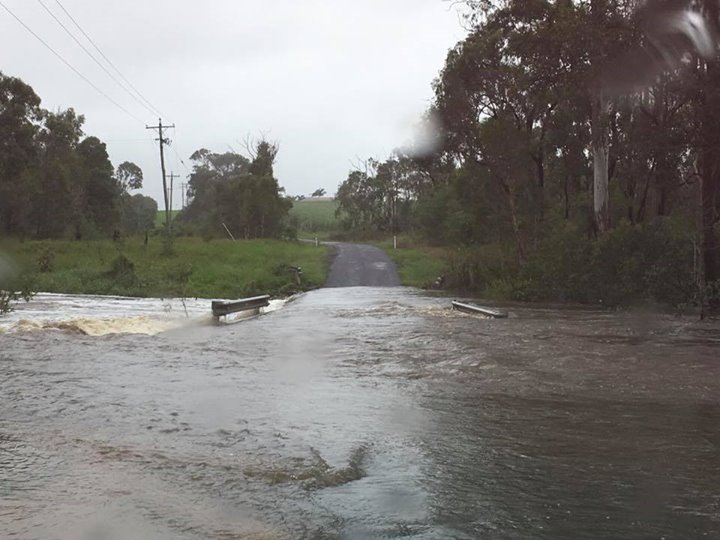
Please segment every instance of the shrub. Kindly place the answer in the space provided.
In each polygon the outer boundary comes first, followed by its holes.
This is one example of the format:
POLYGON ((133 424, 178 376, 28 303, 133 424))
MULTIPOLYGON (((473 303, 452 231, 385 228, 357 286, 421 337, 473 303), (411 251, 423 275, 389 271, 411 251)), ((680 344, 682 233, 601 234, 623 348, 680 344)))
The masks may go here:
POLYGON ((590 270, 594 264, 593 259, 592 244, 580 229, 571 224, 564 224, 541 241, 536 252, 530 256, 526 264, 519 273, 514 298, 521 300, 538 301, 542 300, 592 302, 590 270))
POLYGON ((48 273, 54 271, 55 256, 55 252, 48 248, 43 251, 38 257, 38 268, 41 273, 48 273))
POLYGON ((35 292, 34 280, 30 275, 22 278, 3 279, 0 283, 0 315, 6 314, 13 311, 15 303, 22 301, 28 302, 34 296, 35 292))
POLYGON ((106 275, 113 280, 124 285, 132 285, 137 283, 138 279, 135 270, 135 264, 123 254, 120 254, 112 261, 110 270, 108 271, 106 275))
POLYGON ((489 246, 458 248, 450 254, 448 262, 448 272, 446 276, 447 286, 452 289, 465 290, 487 290, 494 283, 516 277, 517 269, 511 253, 502 246, 487 245, 489 246))
POLYGON ((697 292, 693 274, 693 248, 683 227, 665 218, 648 224, 634 226, 624 222, 601 238, 591 243, 578 229, 567 227, 548 235, 519 274, 518 299, 574 301, 584 303, 599 303, 615 306, 650 300, 677 306, 692 301, 697 292))

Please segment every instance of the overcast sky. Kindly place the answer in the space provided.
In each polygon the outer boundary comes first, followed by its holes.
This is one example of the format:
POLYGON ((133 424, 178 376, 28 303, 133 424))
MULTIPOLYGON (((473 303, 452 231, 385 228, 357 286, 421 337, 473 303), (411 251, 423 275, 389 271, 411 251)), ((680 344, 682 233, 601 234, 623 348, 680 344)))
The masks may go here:
MULTIPOLYGON (((137 162, 145 172, 145 193, 159 200, 162 194, 157 144, 144 124, 157 124, 157 117, 134 100, 109 78, 43 9, 42 2, 83 39, 61 9, 63 5, 98 46, 153 106, 162 113, 164 122, 177 124, 167 135, 175 142, 167 154, 169 171, 186 176, 192 163, 186 158, 199 147, 222 153, 232 148, 244 153, 240 140, 263 134, 281 144, 275 174, 289 194, 308 194, 320 186, 333 194, 355 161, 369 157, 383 158, 412 137, 413 127, 432 98, 431 83, 441 69, 448 49, 465 36, 456 11, 441 0, 165 0, 126 0, 120 1, 74 0, 0 0, 79 71, 136 118, 119 109, 71 71, 0 6, 0 70, 29 82, 49 110, 72 107, 86 116, 85 132, 106 141, 114 166, 126 160, 137 162)), ((181 204, 178 190, 175 207, 181 204)))

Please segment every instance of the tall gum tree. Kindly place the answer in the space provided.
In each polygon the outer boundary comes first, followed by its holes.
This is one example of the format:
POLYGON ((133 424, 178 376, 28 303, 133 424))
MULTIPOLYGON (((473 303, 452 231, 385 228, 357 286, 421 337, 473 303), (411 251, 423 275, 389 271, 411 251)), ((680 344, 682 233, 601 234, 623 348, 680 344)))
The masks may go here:
MULTIPOLYGON (((609 154, 610 150, 609 137, 609 104, 601 87, 591 91, 591 148, 593 160, 593 205, 595 226, 598 233, 603 234, 609 230, 610 226, 609 195, 609 154)), ((593 31, 593 40, 591 58, 591 67, 593 71, 597 72, 604 61, 605 49, 604 43, 605 39, 602 30, 605 26, 607 10, 607 0, 592 0, 590 6, 590 18, 593 31)))
POLYGON ((20 231, 30 211, 31 201, 29 195, 24 187, 24 176, 37 160, 38 150, 35 140, 38 132, 41 115, 40 100, 31 87, 18 78, 6 76, 0 71, 0 228, 9 234, 20 231))

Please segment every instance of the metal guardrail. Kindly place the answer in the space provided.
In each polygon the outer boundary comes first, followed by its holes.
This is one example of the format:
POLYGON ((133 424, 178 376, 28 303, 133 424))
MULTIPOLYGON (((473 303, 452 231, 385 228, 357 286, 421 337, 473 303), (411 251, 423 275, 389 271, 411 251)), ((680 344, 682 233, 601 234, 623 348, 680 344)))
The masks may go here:
POLYGON ((457 301, 453 301, 452 304, 453 309, 466 313, 483 316, 487 318, 491 318, 495 319, 502 318, 509 318, 507 313, 467 303, 457 301))
POLYGON ((269 306, 270 302, 270 296, 268 295, 261 296, 237 300, 235 301, 212 301, 212 315, 217 318, 235 313, 254 310, 258 312, 263 307, 269 306))

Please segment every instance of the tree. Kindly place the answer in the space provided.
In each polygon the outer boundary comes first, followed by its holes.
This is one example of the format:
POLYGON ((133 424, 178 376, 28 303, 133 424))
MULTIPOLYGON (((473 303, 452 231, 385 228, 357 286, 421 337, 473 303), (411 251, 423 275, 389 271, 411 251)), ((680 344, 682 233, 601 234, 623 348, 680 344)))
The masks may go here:
POLYGON ((33 207, 32 218, 35 235, 39 238, 58 237, 65 233, 70 223, 74 226, 76 235, 81 235, 83 217, 83 207, 85 200, 85 184, 78 179, 77 173, 79 169, 77 147, 82 136, 83 115, 78 116, 72 108, 54 113, 44 112, 44 125, 38 136, 40 147, 40 170, 38 176, 39 181, 33 193, 33 207))
POLYGON ((143 233, 153 228, 158 209, 157 202, 152 198, 138 194, 131 196, 126 193, 122 195, 123 199, 123 227, 127 234, 136 234, 143 233))
POLYGON ((77 239, 86 234, 111 234, 120 223, 121 193, 140 187, 142 183, 142 173, 138 167, 127 161, 119 167, 116 175, 108 156, 106 145, 95 136, 85 137, 83 130, 84 118, 72 109, 49 111, 40 108, 40 99, 29 86, 20 80, 0 74, 0 231, 11 234, 30 235, 39 238, 57 238, 72 232, 77 239))
POLYGON ((131 162, 125 161, 118 166, 115 173, 115 177, 120 185, 123 192, 128 192, 132 190, 137 190, 142 188, 143 182, 143 173, 140 167, 131 162))
POLYGON ((0 71, 0 228, 8 233, 19 233, 25 230, 32 203, 31 197, 27 187, 31 170, 36 162, 39 150, 35 140, 37 136, 42 115, 40 107, 40 99, 29 85, 17 78, 5 76, 0 71))
POLYGON ((468 169, 477 177, 494 180, 497 189, 482 190, 485 196, 499 196, 512 224, 519 260, 524 260, 524 236, 539 232, 538 224, 543 222, 545 213, 548 169, 559 152, 550 146, 557 133, 582 132, 571 125, 585 122, 588 107, 581 103, 587 99, 577 90, 587 71, 587 62, 580 45, 568 38, 583 22, 583 14, 569 3, 535 0, 531 2, 506 2, 502 6, 488 5, 470 35, 449 52, 444 69, 435 84, 435 110, 444 131, 443 151, 459 165, 468 169), (522 209, 529 212, 529 219, 520 217, 522 209), (568 107, 581 117, 565 114, 568 107))
MULTIPOLYGON (((701 200, 700 207, 704 281, 709 284, 720 283, 720 243, 718 239, 717 224, 720 220, 720 131, 720 58, 718 54, 718 41, 720 34, 720 4, 715 0, 679 0, 672 2, 648 0, 637 13, 645 21, 644 28, 648 43, 636 47, 619 60, 603 82, 621 94, 651 87, 660 73, 692 73, 686 84, 692 96, 694 123, 699 129, 691 131, 690 144, 698 158, 697 174, 701 179, 701 200), (613 84, 614 79, 620 81, 621 85, 613 84)), ((711 298, 711 307, 720 311, 720 298, 711 298)))
POLYGON ((251 175, 260 176, 272 177, 274 172, 273 167, 280 147, 275 143, 271 143, 265 140, 261 140, 256 145, 253 152, 251 152, 252 162, 249 171, 251 175))
POLYGON ((236 153, 215 154, 206 149, 197 150, 191 157, 195 164, 189 181, 188 196, 189 204, 183 212, 180 219, 197 227, 206 233, 224 234, 223 224, 238 238, 278 237, 282 235, 285 220, 292 203, 283 196, 284 191, 273 176, 273 167, 278 151, 278 146, 263 140, 250 149, 252 160, 236 153))
POLYGON ((122 191, 114 176, 114 171, 107 153, 106 145, 95 137, 88 137, 78 144, 77 151, 79 159, 81 190, 84 195, 80 212, 83 218, 97 229, 107 235, 113 234, 121 222, 120 207, 120 198, 122 191))
POLYGON ((347 179, 339 186, 336 197, 338 204, 336 215, 343 218, 344 228, 355 230, 361 229, 370 232, 380 232, 384 231, 397 233, 409 227, 411 208, 419 193, 418 175, 410 159, 394 155, 383 162, 372 159, 365 161, 364 171, 354 170, 350 172, 347 179))
POLYGON ((320 189, 316 189, 311 195, 311 197, 315 198, 324 197, 326 194, 326 190, 323 188, 318 188, 320 189))
POLYGON ((146 231, 154 225, 154 216, 151 224, 145 224, 145 218, 140 216, 143 214, 143 209, 148 207, 142 201, 130 196, 129 191, 134 190, 141 189, 143 181, 143 173, 140 167, 131 162, 125 161, 118 166, 115 171, 115 177, 116 183, 120 191, 119 203, 120 209, 120 220, 124 231, 131 234, 146 231))

